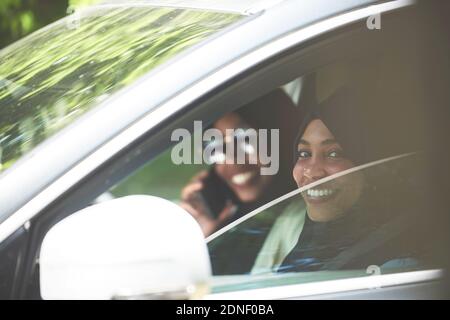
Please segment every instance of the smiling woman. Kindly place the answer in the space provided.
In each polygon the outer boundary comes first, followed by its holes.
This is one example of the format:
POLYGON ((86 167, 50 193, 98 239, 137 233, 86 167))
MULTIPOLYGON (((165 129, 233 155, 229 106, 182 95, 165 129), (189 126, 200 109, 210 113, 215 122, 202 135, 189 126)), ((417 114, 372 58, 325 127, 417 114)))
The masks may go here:
POLYGON ((0 51, 0 171, 7 169, 18 159, 48 137, 62 129, 116 91, 133 82, 141 76, 188 48, 240 19, 242 15, 220 12, 171 8, 160 8, 148 6, 92 6, 77 12, 77 16, 63 19, 0 51))
MULTIPOLYGON (((316 108, 311 108, 299 130, 296 148, 296 162, 293 172, 293 177, 299 187, 304 187, 319 180, 378 158, 374 155, 370 156, 366 151, 367 143, 364 139, 368 125, 363 125, 357 111, 359 106, 348 89, 343 88, 322 103, 316 108)), ((365 182, 363 175, 355 173, 339 179, 334 183, 325 184, 316 188, 312 188, 303 193, 309 216, 313 221, 325 222, 334 220, 345 213, 357 200, 360 196, 365 182)))

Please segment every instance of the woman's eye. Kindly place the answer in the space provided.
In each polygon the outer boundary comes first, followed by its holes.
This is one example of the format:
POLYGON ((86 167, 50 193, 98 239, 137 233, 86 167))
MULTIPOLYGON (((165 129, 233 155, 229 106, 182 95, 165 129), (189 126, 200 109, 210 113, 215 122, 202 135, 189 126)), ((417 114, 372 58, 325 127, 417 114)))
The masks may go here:
POLYGON ((297 154, 298 156, 298 158, 305 158, 310 157, 310 152, 302 150, 299 150, 297 154))
POLYGON ((341 158, 342 156, 342 152, 337 150, 332 150, 334 151, 330 151, 328 155, 328 157, 333 158, 341 158))

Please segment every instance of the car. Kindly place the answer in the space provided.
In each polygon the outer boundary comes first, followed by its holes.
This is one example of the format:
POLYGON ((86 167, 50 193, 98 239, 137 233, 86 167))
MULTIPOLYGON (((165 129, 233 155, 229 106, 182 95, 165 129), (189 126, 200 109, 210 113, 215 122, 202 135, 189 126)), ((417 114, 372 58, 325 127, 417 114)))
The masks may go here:
MULTIPOLYGON (((306 1, 286 0, 138 1, 106 1, 83 9, 40 30, 0 51, 0 298, 5 299, 325 299, 407 299, 448 297, 447 270, 449 235, 446 174, 448 94, 448 36, 445 26, 447 5, 433 1, 391 0, 306 1), (377 156, 341 173, 321 178, 310 185, 292 188, 293 180, 286 177, 283 194, 270 199, 205 237, 195 219, 180 207, 180 192, 192 177, 210 166, 203 159, 174 162, 174 148, 183 142, 173 138, 177 129, 184 129, 178 137, 195 132, 197 120, 209 128, 221 117, 255 101, 269 101, 272 93, 282 92, 303 118, 308 107, 324 103, 344 84, 357 96, 362 117, 377 129, 365 150, 376 150, 377 156), (360 174, 373 180, 364 187, 384 196, 375 203, 389 212, 409 213, 379 229, 365 232, 356 243, 318 267, 306 270, 286 260, 302 231, 306 215, 282 222, 291 206, 305 206, 303 195, 324 196, 323 190, 313 189, 323 183, 335 183, 360 174), (406 233, 403 244, 409 255, 390 257, 387 261, 368 257, 375 249, 392 247, 391 239, 406 233), (282 258, 275 258, 277 242, 282 246, 288 237, 291 245, 282 258), (412 259, 419 249, 428 253, 421 259, 412 259), (362 263, 353 264, 355 258, 364 255, 362 263)), ((345 104, 334 103, 337 119, 357 119, 356 113, 345 111, 345 104)))

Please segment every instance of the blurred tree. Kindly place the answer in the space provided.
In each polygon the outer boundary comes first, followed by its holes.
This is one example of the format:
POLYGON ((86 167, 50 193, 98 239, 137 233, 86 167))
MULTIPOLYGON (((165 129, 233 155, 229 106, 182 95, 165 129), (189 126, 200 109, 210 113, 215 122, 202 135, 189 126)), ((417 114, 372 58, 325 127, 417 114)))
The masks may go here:
POLYGON ((66 11, 68 6, 68 0, 61 0, 57 1, 51 0, 0 0, 0 49, 37 29, 42 27, 66 15, 66 11))
POLYGON ((100 2, 102 0, 69 0, 69 5, 75 7, 87 6, 93 4, 100 2))
POLYGON ((28 34, 46 25, 63 17, 67 14, 67 10, 69 6, 73 7, 77 7, 89 5, 99 2, 99 0, 18 0, 0 0, 0 49, 28 34))

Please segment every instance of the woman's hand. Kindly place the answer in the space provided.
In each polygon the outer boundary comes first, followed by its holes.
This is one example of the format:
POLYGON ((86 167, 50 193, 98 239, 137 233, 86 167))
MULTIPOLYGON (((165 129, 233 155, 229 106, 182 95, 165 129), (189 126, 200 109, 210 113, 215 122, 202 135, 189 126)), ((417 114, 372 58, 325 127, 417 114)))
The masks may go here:
POLYGON ((209 172, 205 170, 194 176, 189 184, 184 187, 181 193, 181 200, 180 206, 191 214, 198 222, 206 238, 207 237, 214 232, 228 219, 233 215, 235 206, 229 199, 225 206, 215 219, 209 215, 204 203, 200 199, 197 195, 205 186, 204 181, 208 176, 209 172))

